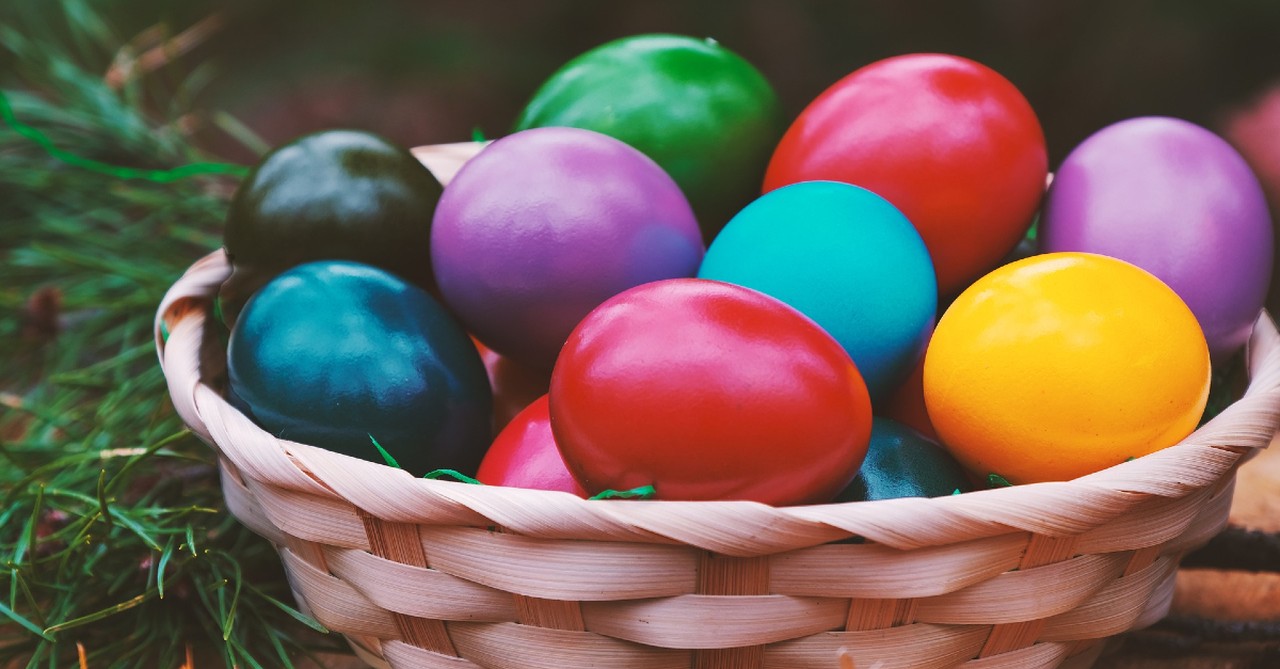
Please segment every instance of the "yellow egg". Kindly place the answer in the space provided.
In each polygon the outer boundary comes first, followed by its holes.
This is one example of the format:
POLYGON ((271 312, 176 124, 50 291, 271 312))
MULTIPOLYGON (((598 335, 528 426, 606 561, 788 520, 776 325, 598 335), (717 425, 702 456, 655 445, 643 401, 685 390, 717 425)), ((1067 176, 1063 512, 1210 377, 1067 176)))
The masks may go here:
POLYGON ((1105 256, 1081 253, 1052 253, 1029 258, 1001 267, 978 280, 956 299, 939 321, 925 356, 923 379, 926 408, 937 433, 958 460, 977 475, 997 474, 1014 483, 1072 479, 1172 445, 1195 429, 1207 401, 1211 371, 1207 343, 1195 316, 1181 299, 1159 279, 1132 264, 1105 256))

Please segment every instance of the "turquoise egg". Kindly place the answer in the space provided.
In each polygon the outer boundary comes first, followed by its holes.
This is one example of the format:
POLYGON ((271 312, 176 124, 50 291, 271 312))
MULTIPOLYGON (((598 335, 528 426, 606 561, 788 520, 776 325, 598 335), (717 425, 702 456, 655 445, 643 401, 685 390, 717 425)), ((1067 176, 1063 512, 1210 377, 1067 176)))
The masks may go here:
POLYGON ((921 236, 903 214, 885 199, 864 188, 826 180, 794 183, 761 196, 738 213, 713 241, 700 266, 698 277, 741 285, 768 294, 792 306, 820 325, 845 348, 866 382, 874 403, 884 399, 907 375, 924 350, 937 308, 937 284, 932 262, 921 236))

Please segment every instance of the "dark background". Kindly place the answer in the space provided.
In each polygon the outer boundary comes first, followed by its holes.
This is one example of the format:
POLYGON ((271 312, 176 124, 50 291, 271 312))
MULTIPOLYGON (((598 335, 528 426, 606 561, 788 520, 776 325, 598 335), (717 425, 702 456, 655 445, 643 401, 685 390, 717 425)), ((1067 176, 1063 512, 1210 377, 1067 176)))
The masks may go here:
MULTIPOLYGON (((505 133, 538 84, 568 59, 609 39, 642 32, 671 32, 713 37, 753 62, 773 83, 790 117, 824 88, 860 66, 885 56, 918 51, 950 52, 976 59, 998 70, 1021 88, 1041 117, 1054 165, 1079 141, 1104 125, 1130 116, 1156 114, 1179 116, 1227 134, 1235 112, 1251 105, 1280 77, 1280 3, 1267 0, 981 1, 899 0, 824 2, 669 0, 621 3, 580 0, 521 2, 486 0, 376 0, 371 2, 112 0, 90 3, 119 37, 145 46, 147 29, 173 35, 212 15, 220 27, 145 77, 150 87, 177 90, 194 80, 195 90, 181 91, 197 109, 225 111, 271 146, 311 130, 340 126, 374 130, 406 145, 466 140, 476 128, 490 138, 505 133)), ((79 1, 7 0, 0 14, 17 17, 26 30, 58 31, 61 11, 73 11, 79 1)), ((207 121, 195 136, 224 158, 250 163, 256 154, 207 121)))

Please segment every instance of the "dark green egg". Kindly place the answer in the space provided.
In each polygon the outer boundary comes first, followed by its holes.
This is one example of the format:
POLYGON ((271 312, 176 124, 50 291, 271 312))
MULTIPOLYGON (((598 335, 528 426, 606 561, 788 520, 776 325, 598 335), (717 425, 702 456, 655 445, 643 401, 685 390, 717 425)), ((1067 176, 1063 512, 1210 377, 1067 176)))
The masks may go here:
POLYGON ((326 130, 301 137, 269 152, 239 186, 229 208, 224 228, 224 245, 235 271, 219 292, 226 323, 233 323, 245 301, 273 276, 290 267, 315 260, 344 259, 371 264, 390 271, 427 290, 434 290, 429 248, 431 220, 443 188, 432 174, 407 150, 375 134, 352 130, 326 130))
POLYGON ((965 470, 938 444, 910 428, 887 418, 875 417, 873 421, 868 453, 857 476, 840 494, 835 501, 840 502, 875 500, 909 497, 937 497, 972 490, 973 486, 965 470))

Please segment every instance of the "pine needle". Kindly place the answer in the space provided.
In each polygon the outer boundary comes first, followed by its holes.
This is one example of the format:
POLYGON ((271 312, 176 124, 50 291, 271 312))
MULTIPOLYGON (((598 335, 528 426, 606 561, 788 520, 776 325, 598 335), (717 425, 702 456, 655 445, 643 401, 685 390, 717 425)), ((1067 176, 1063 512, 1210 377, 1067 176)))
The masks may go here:
POLYGON ((51 156, 69 165, 121 179, 141 179, 162 183, 188 178, 193 176, 213 174, 229 174, 242 177, 248 170, 243 166, 214 163, 199 163, 163 170, 155 170, 118 166, 80 156, 55 146, 49 138, 38 130, 18 120, 15 115, 6 95, 0 92, 0 120, 20 135, 30 140, 51 156))
MULTIPOLYGON (((295 607, 274 546, 246 530, 224 510, 213 452, 190 433, 173 411, 153 351, 151 325, 159 299, 189 264, 221 245, 221 220, 242 166, 219 163, 187 143, 179 118, 206 113, 165 103, 165 117, 149 116, 141 100, 191 100, 175 77, 147 77, 146 68, 173 66, 159 56, 143 57, 116 90, 102 78, 125 43, 88 1, 41 4, 40 19, 0 26, 0 57, 15 68, 0 74, 0 245, 0 349, 6 350, 0 388, 0 626, 6 628, 0 665, 112 668, 195 666, 195 658, 208 658, 209 666, 278 667, 315 650, 344 653, 345 644, 295 607), (162 89, 155 79, 179 87, 162 89)), ((215 23, 182 33, 188 46, 215 23)))

